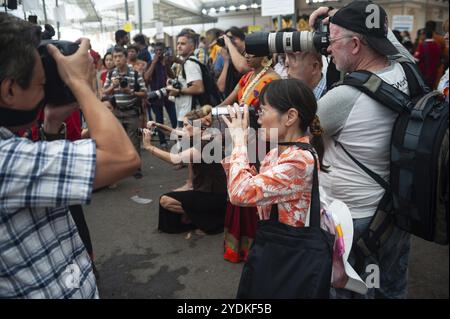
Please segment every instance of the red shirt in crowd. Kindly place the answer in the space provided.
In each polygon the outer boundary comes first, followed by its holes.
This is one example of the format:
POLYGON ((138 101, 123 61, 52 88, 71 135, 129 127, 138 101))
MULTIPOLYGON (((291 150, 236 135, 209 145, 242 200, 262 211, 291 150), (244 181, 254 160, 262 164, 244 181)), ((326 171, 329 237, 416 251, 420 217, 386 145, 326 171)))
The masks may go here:
POLYGON ((418 65, 426 83, 432 88, 434 88, 437 81, 437 76, 438 68, 441 62, 440 60, 441 56, 441 46, 433 39, 427 39, 423 42, 419 43, 419 44, 415 53, 414 56, 418 61, 418 65))

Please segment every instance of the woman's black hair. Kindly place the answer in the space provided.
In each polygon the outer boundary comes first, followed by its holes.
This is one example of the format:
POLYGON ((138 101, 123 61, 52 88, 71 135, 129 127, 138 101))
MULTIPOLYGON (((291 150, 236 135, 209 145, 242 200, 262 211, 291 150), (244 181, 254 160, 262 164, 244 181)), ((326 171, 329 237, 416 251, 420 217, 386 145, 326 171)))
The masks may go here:
MULTIPOLYGON (((304 82, 297 79, 288 79, 284 80, 276 80, 271 82, 264 87, 260 94, 260 102, 262 106, 267 103, 281 114, 287 113, 289 109, 293 108, 297 110, 299 114, 300 124, 301 131, 307 133, 309 128, 311 132, 319 132, 323 131, 316 115, 317 109, 317 104, 316 99, 312 91, 304 82)), ((314 134, 310 142, 317 152, 319 159, 321 170, 326 172, 328 168, 323 165, 324 146, 321 134, 314 134)))
POLYGON ((235 37, 239 38, 240 40, 245 41, 245 33, 239 28, 234 26, 225 31, 225 34, 230 33, 235 37))

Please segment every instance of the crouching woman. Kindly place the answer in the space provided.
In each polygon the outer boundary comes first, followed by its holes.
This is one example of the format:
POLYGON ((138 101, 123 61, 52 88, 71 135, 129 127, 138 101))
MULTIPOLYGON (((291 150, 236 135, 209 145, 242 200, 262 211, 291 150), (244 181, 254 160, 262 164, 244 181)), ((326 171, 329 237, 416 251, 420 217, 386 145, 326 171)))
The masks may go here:
MULTIPOLYGON (((195 229, 199 229, 208 234, 215 234, 223 231, 224 220, 227 196, 226 185, 226 176, 220 161, 210 163, 206 163, 202 156, 202 150, 211 140, 211 136, 204 134, 205 130, 211 123, 211 107, 193 111, 185 115, 183 127, 184 141, 187 136, 191 146, 177 154, 167 152, 151 145, 151 136, 150 131, 144 130, 143 142, 145 149, 153 155, 171 164, 192 163, 193 177, 193 190, 171 192, 161 196, 159 204, 159 220, 158 229, 163 232, 170 233, 180 233, 195 229), (201 130, 201 143, 197 145, 193 144, 194 124, 199 119, 201 130)), ((218 158, 222 159, 222 149, 220 148, 221 153, 218 158)), ((218 148, 211 148, 212 152, 218 148)))

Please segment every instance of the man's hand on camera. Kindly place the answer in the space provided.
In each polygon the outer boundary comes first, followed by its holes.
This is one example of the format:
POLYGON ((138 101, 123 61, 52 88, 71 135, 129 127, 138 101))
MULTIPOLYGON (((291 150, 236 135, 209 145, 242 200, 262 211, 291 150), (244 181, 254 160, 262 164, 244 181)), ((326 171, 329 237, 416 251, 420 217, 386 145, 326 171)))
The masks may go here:
POLYGON ((50 44, 47 47, 49 52, 56 62, 61 79, 71 88, 82 83, 88 85, 90 85, 92 81, 92 77, 95 73, 93 62, 93 59, 89 53, 90 45, 90 40, 84 38, 76 42, 81 44, 75 54, 69 56, 65 56, 54 46, 50 44))
MULTIPOLYGON (((330 9, 330 7, 320 7, 314 11, 310 16, 309 21, 309 25, 312 29, 314 26, 317 18, 323 15, 325 15, 329 17, 331 17, 339 10, 335 9, 330 9)), ((323 20, 324 25, 325 24, 329 24, 329 18, 327 18, 323 20)))
POLYGON ((223 35, 224 42, 225 44, 225 48, 229 48, 230 46, 234 46, 233 42, 231 40, 227 35, 223 35))
POLYGON ((79 107, 77 103, 72 103, 67 105, 59 106, 55 107, 50 105, 47 105, 44 110, 44 121, 43 128, 45 133, 52 134, 57 134, 60 130, 62 124, 66 118, 67 118, 79 107))
POLYGON ((143 129, 142 138, 143 145, 145 150, 151 151, 151 149, 153 146, 151 143, 151 137, 152 135, 150 130, 148 129, 143 129))
POLYGON ((119 78, 116 77, 112 79, 112 83, 114 87, 118 87, 120 83, 120 82, 119 78))
POLYGON ((148 121, 146 125, 148 129, 150 129, 151 130, 156 128, 157 126, 156 122, 154 121, 148 121))
POLYGON ((134 95, 134 90, 133 90, 128 86, 124 88, 120 88, 120 91, 126 94, 132 95, 133 93, 134 95))
POLYGON ((181 89, 177 89, 172 86, 173 85, 168 85, 166 88, 167 92, 168 90, 169 92, 175 94, 172 96, 179 96, 181 93, 181 89))

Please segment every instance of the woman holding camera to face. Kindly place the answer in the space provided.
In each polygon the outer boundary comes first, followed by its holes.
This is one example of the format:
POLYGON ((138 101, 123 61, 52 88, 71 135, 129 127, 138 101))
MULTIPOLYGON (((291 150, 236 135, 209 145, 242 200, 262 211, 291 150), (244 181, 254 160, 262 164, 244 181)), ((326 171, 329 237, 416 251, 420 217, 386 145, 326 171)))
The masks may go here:
MULTIPOLYGON (((144 130, 143 142, 145 149, 155 156, 171 164, 186 163, 192 163, 193 177, 193 190, 167 193, 160 197, 159 218, 158 230, 168 233, 179 233, 195 229, 199 229, 204 232, 210 234, 223 232, 223 227, 226 204, 226 178, 225 173, 220 163, 207 163, 203 162, 202 154, 203 146, 210 142, 210 138, 202 131, 211 124, 211 107, 207 106, 190 112, 184 117, 183 134, 189 138, 190 148, 176 154, 161 150, 151 144, 151 134, 149 130, 144 130), (192 145, 192 139, 195 133, 194 121, 200 121, 201 133, 201 145, 192 145), (202 159, 198 164, 195 159, 202 159)), ((183 138, 182 144, 187 138, 183 138)), ((221 139, 219 139, 221 147, 221 139)))
MULTIPOLYGON (((249 249, 253 241, 256 229, 257 219, 256 208, 252 207, 242 207, 236 206, 228 202, 225 223, 224 259, 234 263, 246 260, 249 249)), ((272 63, 270 57, 258 57, 249 54, 245 54, 248 65, 252 70, 243 76, 234 90, 225 100, 221 105, 231 105, 236 102, 241 105, 248 105, 255 113, 259 111, 259 97, 261 92, 266 85, 274 80, 280 79, 278 75, 271 67, 272 63)))
MULTIPOLYGON (((305 226, 311 200, 311 193, 314 165, 314 159, 311 153, 294 146, 279 146, 269 152, 261 163, 261 167, 259 173, 254 172, 250 167, 247 151, 248 108, 244 108, 244 113, 238 109, 229 107, 229 111, 231 119, 223 118, 229 128, 233 142, 232 156, 222 162, 228 177, 228 192, 231 202, 236 205, 253 207, 257 206, 260 219, 269 219, 272 205, 278 205, 279 217, 279 222, 296 227, 301 227, 305 226)), ((324 150, 322 139, 322 130, 319 119, 316 115, 317 105, 316 100, 311 90, 301 80, 289 79, 274 81, 267 85, 261 93, 261 109, 258 121, 262 128, 266 129, 266 140, 270 139, 270 129, 276 129, 278 142, 298 142, 310 144, 315 147, 321 167, 323 171, 322 161, 324 150)))

